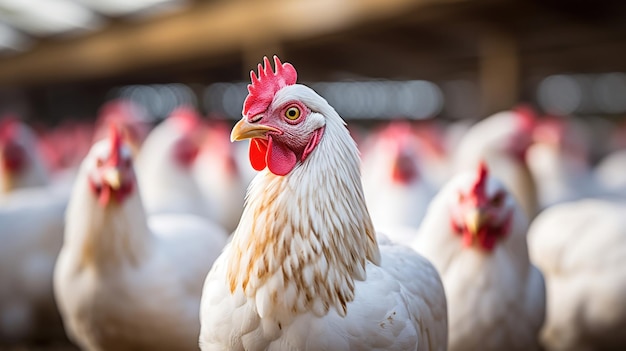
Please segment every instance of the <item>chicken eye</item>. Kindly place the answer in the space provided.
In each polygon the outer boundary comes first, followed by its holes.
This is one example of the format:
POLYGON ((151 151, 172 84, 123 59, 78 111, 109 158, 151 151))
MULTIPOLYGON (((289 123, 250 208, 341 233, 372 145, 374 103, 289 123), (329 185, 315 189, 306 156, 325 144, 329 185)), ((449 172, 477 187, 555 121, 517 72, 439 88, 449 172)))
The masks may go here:
POLYGON ((494 207, 499 207, 503 205, 504 201, 504 194, 500 192, 501 193, 497 193, 491 200, 491 205, 494 207))
POLYGON ((285 117, 289 119, 290 120, 295 120, 299 118, 301 114, 301 112, 299 108, 295 106, 288 108, 285 112, 285 117))
POLYGON ((98 168, 103 166, 104 165, 104 161, 102 159, 98 158, 96 162, 96 164, 98 168))

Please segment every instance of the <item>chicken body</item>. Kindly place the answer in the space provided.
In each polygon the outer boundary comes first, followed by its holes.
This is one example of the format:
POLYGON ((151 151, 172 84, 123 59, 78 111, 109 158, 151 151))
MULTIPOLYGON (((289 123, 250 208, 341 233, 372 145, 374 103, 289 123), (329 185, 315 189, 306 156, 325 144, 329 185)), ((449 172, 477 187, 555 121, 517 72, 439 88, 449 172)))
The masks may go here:
POLYGON ((413 235, 421 222, 430 201, 436 192, 435 188, 424 175, 419 154, 419 142, 416 135, 412 132, 409 125, 391 125, 386 129, 374 136, 375 140, 363 162, 363 188, 371 218, 376 228, 387 233, 391 240, 408 245, 415 239, 413 235))
POLYGON ((587 165, 569 159, 568 156, 563 154, 549 145, 535 144, 529 148, 527 157, 529 166, 536 184, 539 203, 541 208, 546 208, 558 203, 580 199, 584 197, 590 196, 598 192, 593 174, 587 165))
MULTIPOLYGON (((446 350, 447 326, 445 295, 439 278, 431 264, 408 248, 391 244, 379 245, 366 208, 360 179, 358 152, 342 120, 326 101, 309 88, 295 83, 295 71, 291 65, 283 65, 275 58, 277 70, 288 70, 290 83, 279 85, 261 109, 244 103, 244 118, 234 127, 232 137, 237 140, 252 138, 251 161, 256 169, 267 166, 251 183, 242 218, 230 244, 225 249, 206 279, 202 298, 200 346, 204 350, 442 350, 446 350), (266 144, 266 155, 256 153, 263 150, 266 144)), ((272 87, 268 59, 260 83, 253 77, 250 99, 258 85, 272 87)))
POLYGON ((17 120, 10 119, 0 122, 0 342, 23 342, 27 340, 49 341, 63 336, 62 325, 54 301, 52 290, 52 278, 55 261, 62 244, 64 225, 63 215, 68 201, 69 193, 60 187, 49 186, 48 174, 41 156, 37 151, 37 138, 30 128, 17 120))
POLYGON ((624 171, 626 168, 626 149, 624 150, 618 150, 611 153, 604 157, 597 166, 594 173, 595 180, 598 185, 599 192, 606 194, 612 194, 626 197, 626 177, 624 177, 624 171))
POLYGON ((530 220, 534 218, 539 208, 535 183, 524 157, 526 150, 530 144, 533 120, 530 111, 521 110, 519 111, 506 111, 490 116, 470 127, 456 148, 457 151, 454 158, 454 167, 457 173, 470 169, 475 169, 480 162, 486 161, 491 173, 501 180, 514 196, 530 220))
POLYGON ((574 120, 561 120, 554 117, 540 122, 535 127, 533 134, 534 143, 530 146, 526 155, 526 160, 536 185, 538 198, 541 208, 545 208, 561 202, 570 201, 597 194, 598 192, 588 159, 589 150, 588 143, 588 138, 584 130, 585 126, 574 120))
POLYGON ((541 273, 530 263, 526 243, 527 218, 499 181, 487 175, 481 189, 476 190, 478 181, 474 172, 465 172, 454 177, 433 200, 419 230, 419 234, 412 247, 433 263, 442 277, 448 302, 449 318, 449 350, 535 350, 539 348, 538 335, 544 320, 545 306, 545 286, 541 273))
POLYGON ((237 162, 237 144, 231 144, 229 138, 229 130, 223 125, 218 124, 210 127, 206 140, 199 151, 198 158, 194 165, 193 175, 204 198, 207 207, 211 214, 211 218, 223 227, 230 233, 235 230, 241 216, 247 187, 251 179, 248 173, 251 167, 237 162))
POLYGON ((52 287, 53 270, 57 256, 62 244, 64 224, 63 217, 67 203, 67 194, 57 192, 48 188, 31 188, 14 191, 0 199, 0 274, 0 343, 30 340, 48 340, 62 338, 63 334, 61 321, 56 308, 52 287))
POLYGON ((54 284, 56 298, 70 339, 85 350, 195 350, 200 326, 198 318, 202 280, 226 242, 225 231, 194 215, 169 214, 146 217, 136 186, 129 147, 113 147, 107 139, 96 144, 83 162, 73 191, 68 210, 64 244, 55 269, 54 284))
POLYGON ((353 301, 347 303, 345 317, 333 308, 324 314, 311 311, 292 316, 285 323, 261 316, 255 299, 247 298, 241 290, 232 295, 227 284, 227 257, 221 256, 205 283, 201 316, 203 325, 200 341, 203 350, 361 350, 445 350, 447 332, 445 299, 441 283, 432 264, 408 248, 388 241, 380 246, 382 264, 378 266, 370 262, 366 264, 366 281, 354 281, 355 296, 353 301))
POLYGON ((529 232, 529 245, 532 259, 545 274, 546 279, 548 303, 546 324, 542 331, 542 340, 547 350, 623 350, 626 344, 626 337, 623 332, 626 327, 626 303, 623 298, 626 293, 626 273, 622 268, 626 260, 626 221, 624 215, 626 208, 626 203, 597 199, 587 199, 574 202, 560 204, 543 211, 533 223, 529 232))
POLYGON ((212 214, 193 174, 203 134, 203 126, 195 111, 188 108, 180 108, 172 113, 167 119, 153 129, 145 140, 137 159, 137 170, 142 201, 148 214, 171 213, 182 213, 193 214, 207 218, 213 218, 212 214))

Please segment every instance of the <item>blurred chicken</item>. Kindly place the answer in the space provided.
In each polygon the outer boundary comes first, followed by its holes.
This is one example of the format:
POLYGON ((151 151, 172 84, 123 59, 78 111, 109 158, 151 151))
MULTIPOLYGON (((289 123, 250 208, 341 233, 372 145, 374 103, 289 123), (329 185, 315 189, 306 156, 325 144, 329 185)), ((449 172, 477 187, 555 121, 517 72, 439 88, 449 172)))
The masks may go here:
POLYGON ((457 147, 454 159, 454 168, 457 172, 469 169, 474 169, 482 160, 486 161, 491 173, 498 179, 500 179, 515 198, 530 219, 534 218, 539 208, 537 197, 537 192, 533 178, 525 161, 525 154, 531 143, 532 132, 535 122, 534 112, 528 107, 523 106, 511 111, 504 111, 488 117, 472 126, 464 135, 457 147))
POLYGON ((199 152, 198 158, 194 166, 194 177, 199 186, 211 214, 211 218, 226 229, 229 233, 235 230, 241 216, 247 187, 251 179, 250 174, 251 166, 237 162, 238 144, 232 144, 229 139, 230 129, 227 125, 217 122, 210 125, 207 136, 199 152))
POLYGON ((50 188, 34 188, 16 191, 0 199, 0 344, 6 342, 45 341, 63 338, 62 325, 55 304, 52 287, 52 280, 55 261, 62 244, 64 223, 63 217, 67 203, 67 194, 57 192, 50 188))
MULTIPOLYGON (((601 119, 599 123, 592 124, 593 126, 604 125, 604 129, 600 129, 600 134, 601 140, 605 143, 597 143, 605 146, 605 151, 601 154, 605 154, 617 150, 626 149, 626 120, 621 120, 610 122, 601 119)), ((598 121, 595 118, 594 121, 598 121)), ((599 129, 597 127, 594 129, 599 129)))
POLYGON ((412 246, 434 264, 442 277, 448 302, 449 318, 449 350, 495 350, 538 350, 538 334, 544 320, 545 310, 545 286, 541 273, 530 263, 526 241, 528 222, 525 214, 501 182, 489 174, 485 165, 481 164, 477 171, 465 172, 454 177, 440 192, 431 203, 417 238, 412 246))
POLYGON ((416 134, 419 141, 422 167, 425 178, 438 189, 444 185, 449 179, 451 175, 451 163, 449 150, 451 150, 446 139, 447 135, 446 127, 437 120, 433 119, 418 122, 415 129, 416 134))
POLYGON ((622 149, 613 152, 605 156, 598 164, 595 169, 594 176, 598 187, 598 191, 604 194, 609 194, 626 197, 626 149, 622 149))
POLYGON ((63 335, 60 321, 52 293, 52 275, 55 261, 62 243, 63 233, 63 216, 69 195, 49 186, 48 176, 43 161, 38 152, 36 137, 29 127, 15 119, 5 119, 0 122, 0 177, 3 193, 0 193, 0 344, 7 342, 22 342, 28 340, 48 340, 63 335))
POLYGON ((202 297, 200 347, 206 350, 445 350, 447 335, 445 295, 438 276, 430 263, 406 247, 386 242, 379 244, 364 200, 360 177, 358 151, 341 118, 327 102, 308 87, 296 83, 297 71, 289 64, 283 64, 274 56, 276 71, 272 71, 269 60, 265 58, 265 69, 259 64, 259 77, 253 72, 248 96, 244 103, 243 118, 233 127, 232 140, 251 139, 249 158, 255 169, 261 171, 251 184, 242 217, 231 243, 224 250, 206 279, 202 297))
POLYGON ((147 111, 140 105, 130 100, 121 99, 117 99, 108 102, 101 107, 95 124, 94 141, 98 141, 107 137, 109 128, 111 124, 116 125, 121 131, 124 137, 127 141, 134 155, 138 154, 143 142, 149 133, 151 128, 151 121, 148 116, 147 111))
POLYGON ((198 160, 198 155, 204 136, 206 128, 196 111, 189 107, 179 107, 167 118, 160 124, 154 128, 145 140, 137 159, 137 171, 142 199, 147 213, 151 214, 160 213, 189 213, 209 218, 213 218, 193 174, 193 170, 198 160))
POLYGON ((542 208, 561 202, 578 199, 595 194, 597 190, 589 162, 589 156, 588 139, 583 126, 571 118, 567 120, 554 117, 550 117, 537 123, 533 133, 533 144, 529 147, 526 157, 527 162, 536 184, 539 202, 542 208))
POLYGON ((197 216, 176 214, 146 216, 137 188, 130 147, 124 144, 119 132, 114 128, 111 137, 95 144, 83 162, 69 203, 66 219, 65 240, 55 269, 54 284, 55 293, 68 335, 78 345, 85 350, 194 350, 198 348, 197 339, 200 326, 198 318, 202 280, 225 243, 226 233, 197 216))
POLYGON ((49 181, 49 176, 44 161, 38 151, 38 143, 37 138, 33 131, 23 123, 13 117, 6 117, 0 120, 0 197, 18 189, 46 186, 49 181))
POLYGON ((626 272, 623 268, 626 262, 626 203, 595 199, 587 199, 574 202, 560 204, 547 209, 536 218, 529 231, 529 246, 532 259, 545 274, 547 289, 547 309, 546 324, 542 332, 542 341, 548 350, 560 351, 595 350, 624 350, 626 346, 626 335, 623 331, 626 327, 626 272))
POLYGON ((400 122, 391 124, 371 137, 375 140, 369 145, 369 150, 365 155, 362 166, 364 192, 370 214, 375 227, 387 233, 390 239, 400 243, 408 245, 414 238, 409 228, 417 229, 436 190, 424 176, 422 170, 422 162, 419 152, 421 143, 409 124, 400 122))

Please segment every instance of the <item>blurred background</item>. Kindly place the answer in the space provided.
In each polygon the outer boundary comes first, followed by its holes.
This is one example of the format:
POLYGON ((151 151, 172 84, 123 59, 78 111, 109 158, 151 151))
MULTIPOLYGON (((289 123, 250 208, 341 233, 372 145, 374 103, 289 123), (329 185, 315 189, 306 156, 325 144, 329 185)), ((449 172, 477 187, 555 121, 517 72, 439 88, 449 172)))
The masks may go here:
MULTIPOLYGON (((508 185, 532 220, 537 212, 558 203, 593 196, 617 195, 626 200, 626 20, 626 1, 615 0, 263 0, 0 0, 0 149, 6 170, 0 172, 0 197, 20 188, 58 186, 63 197, 51 206, 57 228, 54 245, 40 249, 32 243, 16 241, 25 252, 10 256, 16 249, 3 240, 0 247, 0 270, 0 296, 0 350, 26 350, 31 324, 14 302, 33 290, 41 291, 42 300, 55 319, 39 322, 47 333, 56 325, 64 336, 52 295, 52 269, 63 239, 63 214, 78 166, 95 140, 104 136, 108 120, 131 124, 124 134, 139 151, 158 160, 171 151, 201 170, 194 176, 212 210, 211 217, 231 233, 239 221, 245 190, 254 173, 248 164, 246 143, 229 144, 228 137, 233 122, 240 118, 250 73, 264 57, 275 55, 297 67, 299 81, 317 90, 345 119, 363 154, 364 187, 375 223, 419 225, 427 205, 438 189, 466 162, 497 156, 491 167, 499 161, 508 177, 521 184, 508 185), (20 260, 38 255, 47 253, 42 276, 28 280, 46 283, 46 289, 21 288, 15 281, 33 275, 12 268, 29 267, 20 260), (196 127, 195 117, 211 120, 206 145, 188 145, 193 130, 177 130, 176 120, 196 127), (171 115, 180 106, 186 106, 171 126, 161 123, 168 132, 141 146, 151 128, 171 115), (44 164, 51 172, 50 180, 42 165, 38 179, 21 175, 26 161, 44 164), (511 110, 482 125, 474 123, 503 110, 511 110), (34 129, 36 139, 15 123, 16 118, 34 129), (405 121, 386 130, 377 128, 392 120, 405 121), (14 346, 2 348, 6 339, 14 346)), ((60 342, 33 348, 45 350, 74 350, 62 336, 60 342)), ((0 207, 5 223, 0 223, 0 238, 14 215, 0 207)), ((44 192, 28 199, 35 205, 49 196, 44 192)), ((623 265, 610 262, 615 272, 623 272, 623 265)), ((22 214, 30 219, 34 212, 26 206, 22 214)), ((609 330, 597 340, 620 334, 609 330)), ((166 172, 149 172, 143 169, 153 179, 166 172)), ((564 311, 578 311, 566 305, 564 311)))
POLYGON ((548 113, 590 115, 616 120, 626 111, 626 21, 626 4, 620 1, 512 0, 197 0, 0 0, 0 110, 19 114, 28 121, 51 125, 67 119, 91 120, 105 101, 119 97, 127 97, 147 107, 148 118, 165 118, 177 104, 192 103, 203 113, 225 118, 239 118, 249 72, 266 55, 277 54, 297 67, 300 81, 311 84, 334 105, 345 119, 362 121, 401 118, 422 119, 436 117, 451 119, 480 118, 525 100, 548 113))

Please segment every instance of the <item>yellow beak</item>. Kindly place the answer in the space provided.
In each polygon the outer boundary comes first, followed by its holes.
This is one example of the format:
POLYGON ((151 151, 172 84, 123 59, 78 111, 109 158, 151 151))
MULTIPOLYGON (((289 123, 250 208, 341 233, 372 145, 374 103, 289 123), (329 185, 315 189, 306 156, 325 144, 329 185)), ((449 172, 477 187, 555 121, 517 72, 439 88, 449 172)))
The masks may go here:
POLYGON ((121 176, 120 171, 116 168, 109 168, 104 171, 103 175, 103 179, 113 190, 117 190, 120 189, 122 181, 121 180, 121 176))
POLYGON ((477 234, 485 220, 485 216, 482 211, 475 209, 466 214, 465 219, 465 223, 466 227, 472 236, 478 235, 477 234))
POLYGON ((233 127, 230 137, 231 141, 238 141, 253 138, 265 138, 268 131, 269 132, 281 132, 277 129, 272 127, 259 124, 253 124, 249 122, 245 116, 233 127))

